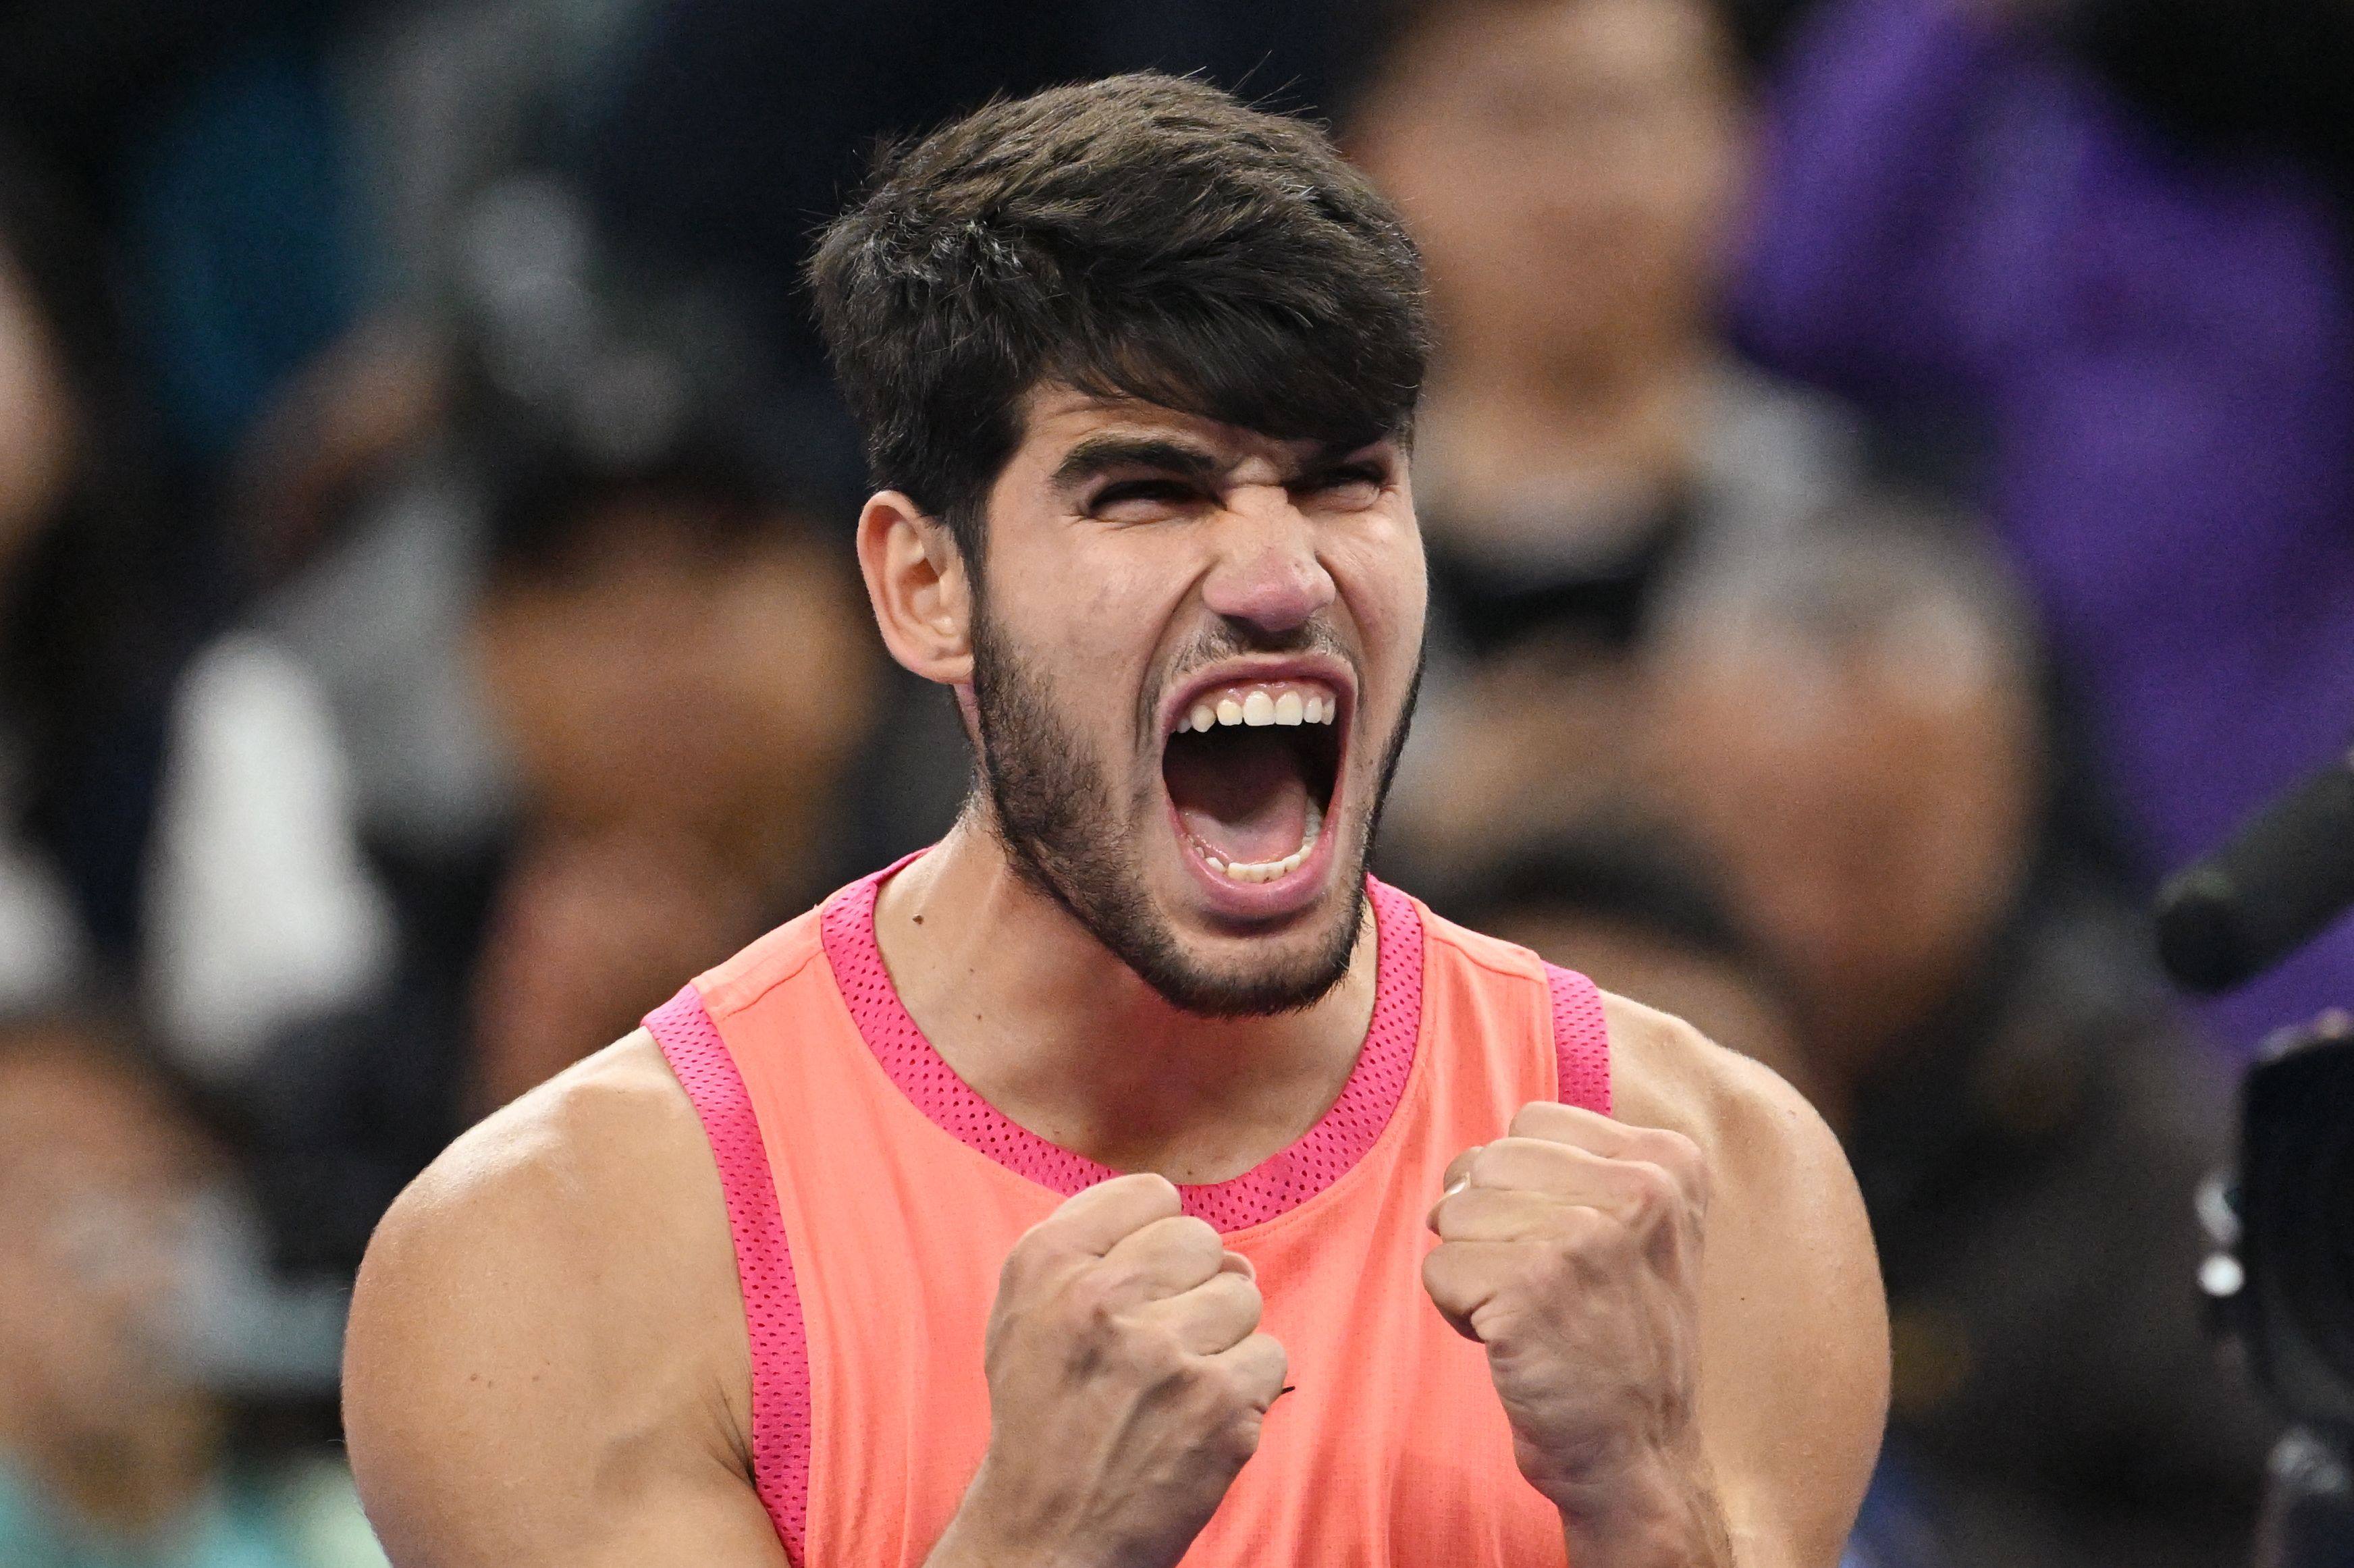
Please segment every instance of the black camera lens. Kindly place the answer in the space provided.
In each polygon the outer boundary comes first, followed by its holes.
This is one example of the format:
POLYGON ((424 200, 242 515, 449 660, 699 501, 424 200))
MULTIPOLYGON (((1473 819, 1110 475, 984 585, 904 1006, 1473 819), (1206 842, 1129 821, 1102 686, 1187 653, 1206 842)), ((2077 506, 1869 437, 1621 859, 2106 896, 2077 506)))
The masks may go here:
POLYGON ((2290 1172, 2298 1198, 2290 1213, 2281 1217, 2277 1251, 2284 1306, 2326 1370, 2354 1385, 2354 1104, 2347 1105, 2331 1126, 2325 1122, 2312 1128, 2310 1171, 2301 1177, 2290 1172))
POLYGON ((2276 1400, 2292 1417, 2341 1432, 2354 1432, 2354 1038, 2340 1019, 2283 1041, 2250 1075, 2245 1086, 2241 1183, 2242 1254, 2246 1268, 2250 1347, 2276 1400))

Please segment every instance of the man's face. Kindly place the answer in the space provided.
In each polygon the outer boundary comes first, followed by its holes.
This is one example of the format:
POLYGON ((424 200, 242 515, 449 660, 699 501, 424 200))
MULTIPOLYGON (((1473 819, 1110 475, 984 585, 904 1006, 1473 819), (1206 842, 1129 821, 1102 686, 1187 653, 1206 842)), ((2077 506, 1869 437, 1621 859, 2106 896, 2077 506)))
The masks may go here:
POLYGON ((644 498, 610 504, 567 557, 535 576, 501 583, 478 609, 475 631, 485 694, 518 762, 531 804, 543 825, 591 834, 672 834, 708 846, 757 882, 796 849, 777 837, 793 812, 822 808, 863 739, 875 672, 856 590, 832 554, 803 540, 790 524, 731 541, 695 517, 691 500, 644 498), (660 734, 660 746, 615 747, 614 734, 660 734))
POLYGON ((1852 1071, 1897 1033, 1915 1025, 1974 961, 2015 894, 2031 852, 2038 770, 2031 705, 2017 674, 1986 647, 1957 632, 1934 659, 1822 650, 1793 638, 1731 632, 1681 652, 1662 668, 1656 733, 1662 766, 1659 794, 1721 862, 1735 902, 1797 983, 1815 1044, 1852 1071))
POLYGON ((981 771, 993 826, 1019 866, 1172 1003, 1205 1015, 1239 1016, 1307 1006, 1343 975, 1360 927, 1363 870, 1386 778, 1410 713, 1424 626, 1426 581, 1403 452, 1390 440, 1348 452, 1274 440, 1150 405, 1047 388, 1029 399, 1024 440, 991 489, 972 648, 981 771))
POLYGON ((1743 163, 1743 111, 1718 26, 1697 0, 1487 0, 1437 21, 1361 111, 1351 136, 1352 148, 1405 214, 1429 266, 1433 300, 1450 354, 1591 364, 1596 357, 1682 350, 1682 339, 1704 328, 1714 293, 1716 261, 1743 163))
POLYGON ((138 1084, 101 1062, 73 1057, 74 1036, 62 1033, 0 1057, 0 1389, 27 1403, 37 1421, 58 1436, 112 1441, 143 1431, 151 1436, 193 1396, 178 1354, 175 1329, 190 1206, 196 1194, 200 1155, 189 1133, 138 1084))

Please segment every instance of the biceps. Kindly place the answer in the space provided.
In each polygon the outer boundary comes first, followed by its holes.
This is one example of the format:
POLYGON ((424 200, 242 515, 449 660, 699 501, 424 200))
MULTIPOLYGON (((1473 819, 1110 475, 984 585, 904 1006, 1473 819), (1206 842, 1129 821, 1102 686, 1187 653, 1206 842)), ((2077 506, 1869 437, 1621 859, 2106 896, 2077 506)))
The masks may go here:
POLYGON ((461 1440, 443 1447, 388 1446, 381 1432, 366 1446, 372 1457, 362 1463, 355 1429, 355 1466, 368 1514, 395 1568, 640 1568, 648 1563, 689 1563, 716 1568, 785 1568, 788 1557, 749 1481, 718 1467, 580 1463, 554 1445, 533 1451, 520 1445, 486 1454, 461 1440))
POLYGON ((706 1402, 680 1393, 695 1385, 695 1362, 664 1363, 654 1348, 608 1343, 566 1315, 519 1303, 502 1315, 472 1298, 474 1280, 406 1294, 369 1289, 364 1276, 347 1346, 345 1414, 350 1457, 364 1504, 397 1568, 571 1568, 688 1563, 719 1568, 776 1568, 788 1561, 721 1419, 706 1402))

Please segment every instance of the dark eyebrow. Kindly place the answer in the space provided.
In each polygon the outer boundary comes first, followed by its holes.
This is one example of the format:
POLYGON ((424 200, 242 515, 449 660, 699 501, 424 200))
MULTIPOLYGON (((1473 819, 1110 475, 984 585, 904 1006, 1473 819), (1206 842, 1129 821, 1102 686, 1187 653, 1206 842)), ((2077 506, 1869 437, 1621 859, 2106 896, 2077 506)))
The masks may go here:
POLYGON ((1224 464, 1206 451, 1172 440, 1157 438, 1106 434, 1084 439, 1067 453, 1052 474, 1052 483, 1059 489, 1070 490, 1104 472, 1124 468, 1153 469, 1195 480, 1209 479, 1223 471, 1224 464))
POLYGON ((1299 471, 1299 478, 1310 477, 1347 466, 1363 453, 1369 461, 1383 456, 1377 450, 1393 438, 1379 437, 1371 441, 1354 443, 1332 442, 1321 444, 1299 471))

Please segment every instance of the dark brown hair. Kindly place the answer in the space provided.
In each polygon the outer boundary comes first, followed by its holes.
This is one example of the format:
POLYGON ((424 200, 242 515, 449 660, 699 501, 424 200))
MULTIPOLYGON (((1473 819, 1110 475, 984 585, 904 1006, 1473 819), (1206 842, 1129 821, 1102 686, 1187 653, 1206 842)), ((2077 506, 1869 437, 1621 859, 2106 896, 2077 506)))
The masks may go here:
POLYGON ((880 156, 863 195, 825 233, 809 270, 821 326, 845 396, 864 434, 871 477, 945 520, 977 573, 987 491, 1022 439, 1020 401, 1051 379, 1098 395, 1131 397, 1273 436, 1352 446, 1408 432, 1428 349, 1421 262, 1392 207, 1310 122, 1253 109, 1204 82, 1141 72, 999 101, 880 156))

